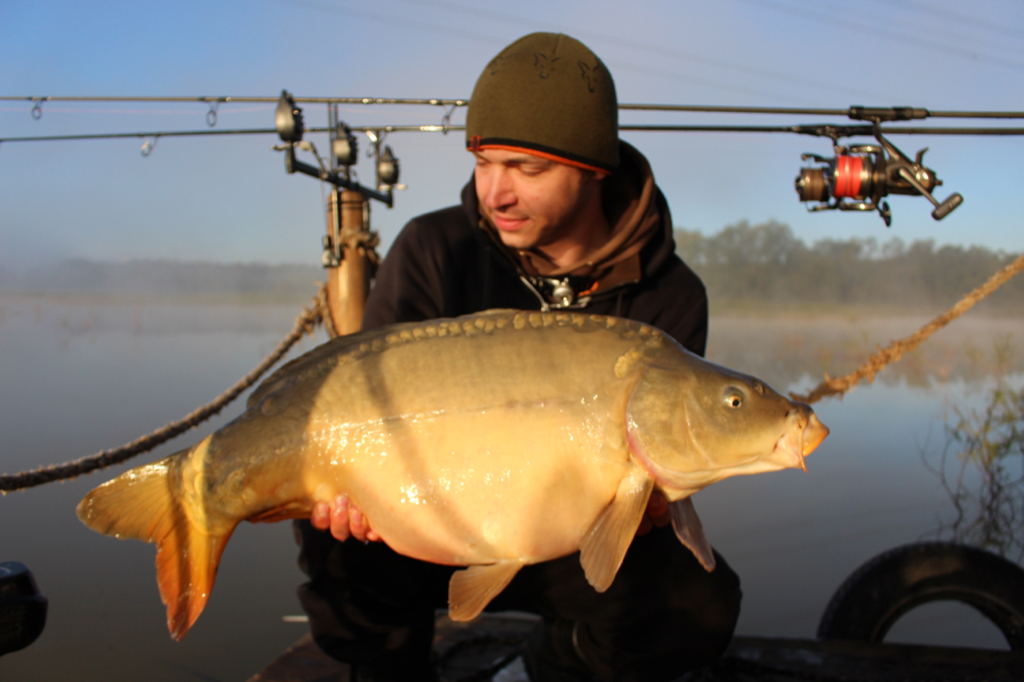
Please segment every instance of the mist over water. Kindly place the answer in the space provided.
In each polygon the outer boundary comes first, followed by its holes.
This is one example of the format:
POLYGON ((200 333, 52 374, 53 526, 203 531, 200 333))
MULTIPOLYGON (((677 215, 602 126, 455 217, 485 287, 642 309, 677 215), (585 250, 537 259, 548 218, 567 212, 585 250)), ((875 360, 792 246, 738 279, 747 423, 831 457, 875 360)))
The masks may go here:
MULTIPOLYGON (((738 632, 750 635, 812 637, 832 591, 860 564, 890 547, 930 537, 953 512, 948 495, 922 461, 934 461, 945 443, 943 416, 952 406, 980 405, 998 373, 1017 387, 1024 383, 1024 320, 966 317, 940 332, 920 350, 840 400, 825 400, 814 407, 833 434, 807 459, 808 472, 790 471, 726 480, 694 496, 710 540, 743 579, 744 601, 738 632)), ((305 579, 295 564, 296 551, 289 524, 241 525, 228 545, 207 610, 181 644, 170 640, 155 582, 154 547, 140 542, 120 542, 88 530, 75 518, 74 506, 89 489, 123 471, 182 449, 240 413, 245 395, 212 422, 122 466, 64 483, 48 485, 0 497, 0 559, 27 563, 51 605, 46 630, 30 648, 0 658, 0 680, 246 680, 304 633, 305 625, 282 622, 282 616, 301 613, 294 588, 305 579)), ((208 402, 250 370, 290 330, 300 305, 201 305, 2 294, 0 300, 0 470, 4 473, 75 459, 128 442, 208 402)), ((716 362, 759 376, 780 391, 810 389, 826 370, 835 376, 853 370, 876 345, 913 333, 926 318, 778 317, 713 317, 707 355, 716 362)), ((999 633, 985 623, 953 610, 897 626, 894 635, 906 640, 1006 648, 999 633)), ((292 357, 324 340, 305 339, 292 357)))
MULTIPOLYGON (((153 546, 133 541, 122 542, 88 531, 75 517, 74 506, 88 490, 133 466, 155 460, 191 444, 241 413, 245 395, 210 422, 124 465, 64 483, 48 485, 0 497, 0 556, 28 564, 50 604, 46 631, 30 648, 0 658, 0 680, 244 680, 269 662, 304 633, 303 626, 283 623, 282 616, 301 612, 293 592, 302 579, 289 523, 239 527, 225 552, 214 593, 197 627, 182 643, 174 643, 167 634, 164 609, 156 589, 153 546)), ((224 306, 113 304, 95 301, 0 297, 0 467, 6 473, 79 458, 122 444, 182 416, 209 401, 247 373, 291 328, 299 306, 224 306)), ((315 342, 305 338, 293 354, 311 349, 315 342)))

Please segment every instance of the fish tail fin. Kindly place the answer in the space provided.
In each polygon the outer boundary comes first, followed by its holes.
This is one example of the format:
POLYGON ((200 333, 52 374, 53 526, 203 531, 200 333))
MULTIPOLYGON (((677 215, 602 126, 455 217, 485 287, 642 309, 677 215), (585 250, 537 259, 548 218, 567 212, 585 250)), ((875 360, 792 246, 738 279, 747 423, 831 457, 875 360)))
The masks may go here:
POLYGON ((223 550, 234 529, 234 524, 224 532, 216 532, 205 524, 204 510, 189 510, 182 483, 182 467, 194 449, 181 451, 157 462, 133 469, 91 491, 79 504, 76 510, 81 521, 92 530, 121 539, 130 538, 157 544, 157 580, 162 601, 167 607, 167 623, 172 639, 181 640, 202 612, 208 599, 223 550))

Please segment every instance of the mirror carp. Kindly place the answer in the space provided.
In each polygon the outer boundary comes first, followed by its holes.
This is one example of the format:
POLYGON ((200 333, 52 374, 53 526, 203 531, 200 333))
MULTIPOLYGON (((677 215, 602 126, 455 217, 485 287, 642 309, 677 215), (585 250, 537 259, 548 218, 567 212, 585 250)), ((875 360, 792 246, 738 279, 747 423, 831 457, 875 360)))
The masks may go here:
POLYGON ((435 563, 468 567, 454 573, 449 586, 449 612, 454 621, 476 617, 523 566, 579 552, 588 582, 599 592, 610 587, 655 488, 668 498, 674 532, 709 571, 715 560, 689 496, 725 477, 798 467, 829 433, 807 405, 790 401, 755 378, 715 365, 689 352, 654 327, 629 320, 581 313, 496 310, 462 317, 394 325, 335 339, 284 365, 253 392, 242 415, 192 447, 128 471, 89 492, 77 507, 79 519, 98 533, 156 543, 158 583, 172 637, 180 640, 204 610, 223 550, 237 524, 310 517, 313 506, 346 492, 382 539, 400 554, 435 563))

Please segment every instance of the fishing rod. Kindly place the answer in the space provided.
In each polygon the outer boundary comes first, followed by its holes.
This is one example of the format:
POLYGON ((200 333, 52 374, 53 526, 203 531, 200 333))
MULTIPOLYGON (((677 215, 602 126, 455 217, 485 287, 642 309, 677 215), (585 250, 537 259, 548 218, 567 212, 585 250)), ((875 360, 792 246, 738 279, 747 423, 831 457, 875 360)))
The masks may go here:
MULTIPOLYGON (((216 126, 218 106, 225 103, 276 103, 275 128, 13 137, 0 139, 0 143, 96 139, 145 138, 141 153, 147 157, 160 137, 278 134, 284 144, 272 148, 284 152, 287 173, 301 173, 393 207, 393 189, 404 188, 398 184, 398 161, 391 148, 381 142, 391 132, 449 132, 465 130, 464 126, 450 124, 453 111, 470 103, 468 99, 422 98, 296 97, 283 90, 279 97, 212 96, 186 97, 123 97, 55 96, 0 97, 0 101, 32 101, 31 117, 42 118, 42 103, 51 101, 130 102, 198 102, 208 104, 207 126, 216 126), (337 118, 339 104, 438 106, 447 108, 440 125, 347 126, 337 118), (350 168, 356 161, 354 132, 366 133, 374 147, 369 154, 377 159, 376 188, 364 186, 351 179, 350 168), (304 128, 300 104, 328 104, 329 127, 304 128), (327 164, 312 143, 302 139, 304 133, 329 133, 331 151, 327 164), (316 165, 297 160, 296 149, 314 154, 316 165)), ((864 124, 732 125, 623 124, 619 130, 636 132, 783 133, 831 138, 834 157, 805 152, 800 159, 817 164, 801 168, 794 183, 797 194, 810 211, 877 211, 888 227, 893 213, 884 198, 891 194, 921 195, 933 204, 932 218, 942 220, 964 201, 958 192, 940 202, 932 193, 941 183, 934 170, 923 165, 924 148, 912 159, 889 141, 887 135, 940 135, 1009 136, 1024 135, 1024 127, 910 127, 890 124, 934 118, 983 119, 1023 119, 1024 112, 1002 111, 937 111, 911 106, 824 108, 652 104, 620 103, 619 110, 754 115, 792 115, 841 116, 864 124), (839 145, 840 138, 873 137, 876 144, 839 145)), ((325 253, 325 262, 336 258, 325 253)))
MULTIPOLYGON (((934 111, 924 108, 906 106, 883 108, 854 105, 845 109, 831 108, 768 107, 623 103, 618 105, 620 110, 659 111, 671 112, 843 116, 856 120, 869 120, 879 115, 888 120, 915 120, 931 118, 1024 118, 1024 112, 962 111, 934 111)), ((196 102, 209 104, 211 108, 222 103, 273 103, 281 101, 277 96, 0 96, 0 101, 25 101, 33 103, 32 116, 37 119, 42 117, 42 102, 151 102, 181 103, 196 102)), ((321 103, 326 104, 398 105, 467 107, 470 99, 349 97, 303 97, 291 96, 292 102, 299 104, 321 103)))
MULTIPOLYGON (((789 133, 821 137, 838 137, 871 136, 875 132, 872 125, 803 124, 770 126, 744 125, 662 124, 621 124, 618 130, 628 132, 789 133)), ((84 134, 36 136, 0 137, 0 143, 108 139, 248 135, 269 135, 278 133, 277 128, 233 129, 84 134)), ((1024 136, 1024 127, 882 127, 880 132, 891 135, 990 136, 1024 136)), ((442 133, 464 131, 466 126, 457 124, 349 126, 349 131, 380 135, 395 132, 421 132, 442 133)), ((330 133, 335 129, 331 127, 310 127, 303 130, 308 133, 330 133)))

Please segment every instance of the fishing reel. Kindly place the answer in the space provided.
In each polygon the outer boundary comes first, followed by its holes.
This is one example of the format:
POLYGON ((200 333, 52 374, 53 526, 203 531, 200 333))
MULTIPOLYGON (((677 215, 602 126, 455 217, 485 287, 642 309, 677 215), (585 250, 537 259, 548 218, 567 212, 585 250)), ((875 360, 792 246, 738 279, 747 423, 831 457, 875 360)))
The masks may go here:
POLYGON ((880 144, 841 145, 833 138, 835 157, 829 158, 807 153, 800 156, 803 161, 810 160, 822 165, 802 168, 795 181, 795 188, 802 202, 820 202, 807 208, 811 212, 830 210, 853 211, 878 211, 888 228, 891 223, 891 211, 887 202, 882 199, 890 194, 923 195, 936 207, 931 214, 935 220, 941 220, 961 204, 964 198, 956 192, 940 203, 932 194, 934 188, 943 184, 933 170, 924 166, 922 161, 927 148, 920 150, 913 161, 882 136, 876 122, 875 137, 880 144))

